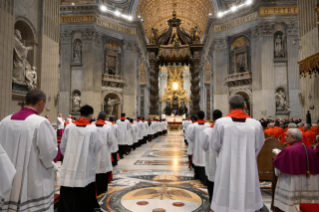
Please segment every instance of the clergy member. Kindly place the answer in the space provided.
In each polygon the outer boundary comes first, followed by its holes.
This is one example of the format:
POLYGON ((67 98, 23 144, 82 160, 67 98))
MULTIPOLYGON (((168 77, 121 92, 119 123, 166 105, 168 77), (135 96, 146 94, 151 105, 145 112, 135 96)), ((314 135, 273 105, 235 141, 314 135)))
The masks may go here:
POLYGON ((210 126, 206 121, 204 121, 205 114, 203 111, 199 111, 197 114, 198 121, 195 123, 193 127, 189 129, 188 136, 189 141, 192 142, 193 150, 192 158, 192 162, 194 165, 194 171, 196 176, 198 176, 203 185, 207 185, 207 178, 205 172, 205 153, 203 149, 201 147, 200 140, 200 136, 206 128, 210 126))
POLYGON ((111 147, 110 148, 111 153, 113 161, 112 163, 113 167, 118 165, 118 153, 119 149, 118 140, 119 136, 118 125, 113 121, 115 120, 114 117, 109 117, 109 122, 113 123, 112 124, 113 131, 114 141, 111 147))
POLYGON ((124 154, 127 154, 128 146, 128 138, 130 131, 132 127, 131 126, 130 121, 128 121, 125 117, 125 113, 123 113, 121 114, 121 118, 119 121, 118 119, 116 123, 118 126, 119 135, 118 139, 119 149, 119 153, 120 159, 123 159, 124 154))
MULTIPOLYGON (((185 130, 185 136, 187 140, 188 138, 188 133, 194 131, 191 129, 195 126, 194 125, 197 121, 198 120, 196 115, 192 115, 191 118, 191 123, 188 125, 187 126, 185 130)), ((194 166, 192 162, 193 148, 193 142, 190 142, 188 139, 189 143, 188 141, 187 153, 190 165, 190 169, 192 165, 193 169, 194 167, 194 166)), ((194 175, 194 179, 199 179, 198 175, 195 172, 194 175)))
POLYGON ((97 196, 98 196, 104 193, 108 190, 109 176, 110 175, 112 170, 113 170, 111 158, 111 153, 110 148, 113 144, 114 143, 114 139, 112 129, 113 129, 111 124, 107 124, 106 121, 106 113, 103 111, 101 111, 98 116, 98 120, 95 123, 96 126, 98 131, 102 137, 104 142, 102 147, 100 151, 96 154, 96 178, 97 196))
POLYGON ((96 155, 102 148, 104 141, 102 137, 95 126, 90 123, 94 110, 91 106, 85 105, 80 108, 80 118, 72 123, 74 124, 67 126, 62 138, 60 147, 61 151, 64 156, 64 160, 61 169, 58 183, 61 187, 60 192, 60 197, 58 211, 61 212, 89 212, 100 207, 96 199, 96 189, 95 185, 96 173, 96 155))
POLYGON ((62 137, 64 130, 64 126, 65 128, 64 124, 65 122, 64 118, 63 118, 61 113, 59 113, 59 115, 57 119, 57 136, 62 137))
POLYGON ((289 129, 286 136, 286 142, 291 146, 282 150, 277 156, 273 162, 276 175, 279 176, 275 192, 274 206, 277 207, 277 211, 282 212, 298 212, 295 207, 302 203, 317 203, 319 195, 319 161, 314 151, 309 147, 302 143, 302 133, 299 129, 293 128, 295 129, 289 129))
POLYGON ((207 178, 207 187, 209 195, 209 202, 211 203, 213 195, 215 176, 216 166, 217 161, 218 153, 210 147, 210 143, 211 139, 214 129, 214 124, 218 119, 222 117, 222 112, 219 110, 214 110, 212 115, 213 117, 213 124, 208 128, 206 128, 200 136, 200 140, 202 149, 205 151, 205 171, 207 178))
MULTIPOLYGON (((6 197, 3 206, 2 211, 46 211, 53 212, 54 196, 54 191, 55 187, 53 179, 54 170, 52 161, 57 156, 57 139, 55 131, 47 119, 38 115, 44 111, 46 103, 46 97, 45 92, 35 89, 28 92, 25 98, 26 106, 18 112, 3 119, 0 124, 0 144, 6 152, 16 170, 16 174, 12 185, 12 189, 6 197)), ((2 171, 0 174, 2 176, 2 171)))
POLYGON ((217 164, 217 168, 215 176, 213 201, 212 199, 211 209, 216 212, 225 212, 234 211, 239 212, 258 211, 263 207, 263 203, 260 189, 258 172, 256 159, 264 143, 264 134, 260 122, 249 117, 243 110, 245 110, 245 101, 243 97, 239 95, 233 95, 229 101, 229 108, 231 112, 226 117, 216 120, 214 127, 214 133, 212 133, 211 144, 211 148, 215 151, 219 153, 217 164))
POLYGON ((268 134, 270 137, 274 137, 274 138, 278 139, 280 135, 280 131, 276 130, 275 127, 275 123, 270 123, 269 122, 268 127, 265 131, 264 129, 264 133, 268 134))
POLYGON ((7 154, 6 153, 0 143, 0 171, 1 175, 0 180, 0 211, 2 211, 2 207, 4 202, 4 199, 9 192, 10 192, 12 188, 12 184, 14 177, 16 173, 16 170, 7 154))
POLYGON ((309 129, 311 128, 310 124, 306 123, 303 128, 304 136, 306 136, 307 139, 310 146, 311 147, 315 146, 316 144, 316 134, 312 131, 309 129))

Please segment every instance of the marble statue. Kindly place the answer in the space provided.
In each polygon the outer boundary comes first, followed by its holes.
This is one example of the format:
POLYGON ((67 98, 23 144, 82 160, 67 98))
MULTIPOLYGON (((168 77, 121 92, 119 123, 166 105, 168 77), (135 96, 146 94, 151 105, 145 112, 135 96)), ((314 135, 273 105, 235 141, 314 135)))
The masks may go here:
POLYGON ((77 42, 75 48, 74 53, 75 51, 75 58, 73 59, 81 60, 82 54, 82 44, 79 42, 77 42))
POLYGON ((72 98, 73 102, 72 109, 74 111, 79 111, 81 106, 80 107, 81 99, 80 97, 76 92, 72 98))
POLYGON ((282 45, 283 41, 282 43, 282 39, 279 34, 275 40, 275 56, 277 57, 281 57, 282 55, 283 46, 282 45))
POLYGON ((19 30, 15 30, 14 37, 14 51, 13 72, 12 79, 13 77, 13 82, 21 83, 25 83, 26 82, 25 77, 26 67, 27 65, 30 66, 29 62, 27 61, 27 57, 29 50, 31 50, 34 48, 30 46, 28 47, 26 46, 21 42, 22 40, 21 34, 19 30))
POLYGON ((157 42, 158 30, 156 30, 153 28, 152 27, 151 32, 149 36, 149 44, 156 44, 157 42))
POLYGON ((105 111, 108 116, 112 116, 113 115, 114 107, 119 104, 120 104, 120 100, 116 99, 114 99, 108 98, 107 100, 107 104, 106 102, 107 106, 106 111, 105 111))
POLYGON ((185 103, 183 100, 181 104, 183 105, 179 108, 179 115, 183 115, 188 113, 188 108, 187 108, 185 103))
POLYGON ((34 67, 33 65, 32 70, 29 64, 28 66, 27 64, 26 69, 26 74, 25 72, 26 78, 25 76, 28 90, 32 90, 36 88, 37 88, 37 74, 35 65, 34 67))
POLYGON ((276 110, 281 111, 288 112, 290 111, 289 106, 286 100, 286 94, 282 91, 280 89, 280 91, 276 93, 276 110))

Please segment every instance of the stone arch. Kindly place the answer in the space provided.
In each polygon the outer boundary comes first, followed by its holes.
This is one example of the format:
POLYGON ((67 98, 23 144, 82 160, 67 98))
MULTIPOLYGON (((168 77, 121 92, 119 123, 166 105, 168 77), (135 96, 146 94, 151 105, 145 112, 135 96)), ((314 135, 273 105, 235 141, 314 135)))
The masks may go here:
POLYGON ((123 98, 122 94, 119 93, 114 91, 104 91, 102 94, 102 110, 106 112, 108 117, 112 117, 111 116, 115 117, 115 120, 119 119, 123 103, 123 98), (108 107, 107 102, 109 98, 112 100, 118 100, 119 102, 112 109, 112 113, 111 115, 109 110, 112 108, 108 107))
POLYGON ((249 90, 234 90, 236 91, 232 91, 229 97, 229 99, 234 95, 241 95, 245 100, 245 102, 247 106, 248 111, 248 115, 253 116, 253 111, 252 96, 252 92, 249 90))

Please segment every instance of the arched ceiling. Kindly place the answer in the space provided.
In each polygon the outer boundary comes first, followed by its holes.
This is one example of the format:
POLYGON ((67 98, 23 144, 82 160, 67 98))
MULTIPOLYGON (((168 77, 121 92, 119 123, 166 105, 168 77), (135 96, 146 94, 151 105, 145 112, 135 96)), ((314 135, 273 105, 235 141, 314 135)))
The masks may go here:
POLYGON ((197 26, 200 32, 200 36, 202 36, 205 30, 206 25, 210 12, 213 17, 214 13, 214 9, 213 5, 212 0, 140 0, 138 4, 137 9, 135 14, 137 19, 140 16, 144 20, 143 24, 145 29, 148 36, 152 28, 158 29, 160 35, 168 28, 167 21, 172 18, 172 12, 175 11, 177 12, 177 18, 181 19, 182 23, 181 28, 185 30, 188 33, 190 33, 191 29, 197 26))

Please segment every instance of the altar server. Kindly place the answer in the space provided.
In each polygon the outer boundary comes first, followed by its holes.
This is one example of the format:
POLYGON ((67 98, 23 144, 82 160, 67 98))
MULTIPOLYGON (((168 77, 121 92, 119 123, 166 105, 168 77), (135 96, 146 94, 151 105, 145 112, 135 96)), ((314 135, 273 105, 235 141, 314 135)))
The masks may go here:
POLYGON ((213 113, 213 124, 208 128, 206 128, 200 136, 200 140, 202 149, 205 151, 205 173, 207 177, 207 187, 209 195, 209 202, 211 202, 212 201, 214 185, 215 177, 216 165, 217 161, 218 153, 210 147, 210 143, 212 135, 214 131, 214 124, 218 119, 222 117, 222 112, 219 110, 214 110, 213 113))
POLYGON ((231 111, 226 117, 218 119, 215 123, 211 141, 212 142, 211 147, 215 151, 219 153, 217 164, 217 168, 215 176, 213 200, 211 206, 211 210, 218 212, 227 212, 231 211, 242 212, 252 212, 260 210, 263 206, 263 203, 260 189, 257 165, 256 159, 264 143, 264 133, 261 124, 256 120, 250 118, 247 114, 242 111, 245 109, 245 102, 243 97, 239 95, 234 95, 229 99, 230 111, 231 111))
POLYGON ((112 129, 112 124, 107 124, 106 121, 106 113, 102 111, 98 114, 98 119, 95 123, 96 127, 97 127, 98 131, 102 137, 104 142, 102 147, 100 151, 96 154, 96 178, 97 196, 98 196, 104 193, 108 190, 109 175, 113 169, 112 165, 110 148, 113 144, 114 143, 114 139, 112 129))
MULTIPOLYGON (((197 120, 197 116, 193 115, 191 116, 191 120, 192 124, 191 122, 187 127, 185 131, 185 136, 188 141, 189 141, 188 137, 188 133, 191 132, 192 132, 192 128, 193 128, 195 123, 196 123, 198 119, 197 120)), ((190 165, 193 167, 194 167, 192 162, 193 146, 193 142, 188 142, 187 153, 190 165)), ((197 173, 194 174, 194 179, 199 179, 199 176, 198 178, 197 173)))
POLYGON ((275 174, 279 177, 275 191, 274 206, 280 210, 276 210, 280 212, 298 212, 297 208, 300 203, 318 203, 319 191, 319 161, 314 151, 309 147, 302 143, 302 132, 298 129, 289 129, 286 136, 286 142, 291 146, 282 150, 277 156, 273 162, 275 169, 275 174))
POLYGON ((192 124, 192 120, 190 119, 186 119, 188 120, 183 121, 182 125, 183 127, 185 137, 184 135, 184 141, 187 146, 188 144, 188 143, 186 135, 186 130, 189 125, 192 124))
POLYGON ((144 131, 145 126, 141 120, 140 117, 138 117, 135 123, 136 123, 136 125, 138 129, 137 137, 138 141, 135 145, 135 148, 140 147, 142 144, 144 140, 144 133, 145 129, 144 131))
POLYGON ((95 185, 96 171, 96 156, 99 151, 101 151, 104 141, 102 137, 98 131, 97 127, 90 123, 94 111, 92 107, 88 105, 80 107, 80 119, 73 122, 75 124, 67 126, 60 145, 61 151, 64 156, 64 160, 61 169, 58 183, 61 187, 60 192, 60 197, 58 211, 61 212, 88 212, 100 207, 96 199, 96 189, 95 185))
POLYGON ((132 139, 133 143, 132 146, 133 150, 135 150, 137 146, 138 142, 138 137, 139 129, 136 123, 135 124, 133 119, 130 119, 130 121, 132 129, 131 128, 132 134, 132 139))
MULTIPOLYGON (((6 197, 3 206, 2 211, 23 211, 27 212, 32 211, 53 211, 54 195, 54 191, 55 187, 53 179, 53 160, 57 154, 57 139, 55 131, 47 119, 38 115, 44 110, 46 103, 46 94, 37 88, 28 92, 25 98, 26 106, 18 112, 3 119, 0 124, 0 143, 7 154, 16 170, 16 174, 12 185, 12 189, 6 197)), ((1 171, 0 178, 3 174, 1 171)))
POLYGON ((119 147, 119 155, 121 159, 125 158, 122 156, 125 154, 127 154, 128 146, 128 140, 129 132, 131 129, 132 128, 130 123, 125 117, 125 113, 122 113, 121 115, 121 119, 119 120, 117 120, 116 124, 118 125, 119 135, 118 139, 119 147))
POLYGON ((1 211, 4 201, 4 199, 9 192, 10 192, 12 188, 12 184, 14 177, 16 173, 16 170, 7 154, 6 153, 0 143, 0 171, 1 175, 0 180, 0 211, 1 211))
POLYGON ((61 113, 59 113, 59 115, 57 119, 57 136, 61 136, 60 137, 63 135, 65 124, 64 126, 65 121, 64 118, 63 118, 61 113))
POLYGON ((112 165, 114 166, 118 165, 118 156, 117 158, 119 148, 118 144, 118 140, 119 136, 118 126, 114 121, 114 117, 109 117, 109 123, 110 121, 112 125, 114 141, 110 148, 111 153, 113 160, 112 165))
POLYGON ((205 172, 205 152, 201 147, 200 140, 200 136, 206 128, 210 126, 206 121, 204 121, 205 114, 203 111, 199 111, 197 114, 198 121, 195 123, 193 127, 189 129, 188 138, 191 143, 192 141, 193 151, 192 158, 192 162, 194 165, 194 169, 195 175, 197 175, 202 183, 207 186, 207 178, 205 172))

